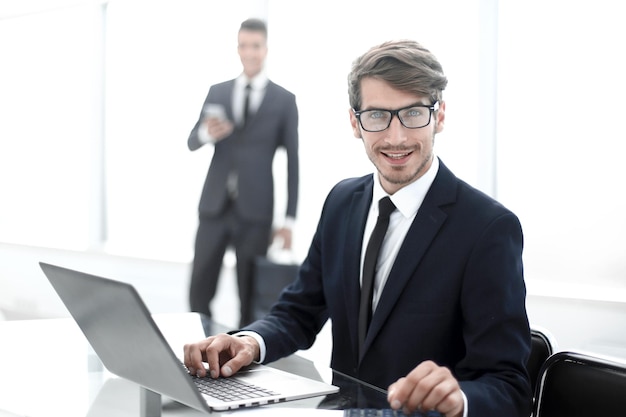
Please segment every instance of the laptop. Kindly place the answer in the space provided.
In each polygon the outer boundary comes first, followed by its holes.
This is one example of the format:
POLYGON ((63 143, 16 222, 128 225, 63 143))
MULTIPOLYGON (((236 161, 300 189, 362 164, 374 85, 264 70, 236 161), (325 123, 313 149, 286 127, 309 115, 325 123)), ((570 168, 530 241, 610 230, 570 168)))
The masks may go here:
POLYGON ((41 268, 100 359, 108 370, 147 389, 198 410, 208 412, 242 408, 295 400, 330 394, 339 391, 338 387, 271 367, 257 364, 253 364, 231 377, 214 380, 210 378, 198 378, 189 374, 157 326, 145 304, 134 287, 130 284, 40 262, 41 268), (241 399, 219 398, 203 393, 198 386, 202 381, 213 385, 216 381, 228 383, 240 383, 260 388, 264 393, 241 399))

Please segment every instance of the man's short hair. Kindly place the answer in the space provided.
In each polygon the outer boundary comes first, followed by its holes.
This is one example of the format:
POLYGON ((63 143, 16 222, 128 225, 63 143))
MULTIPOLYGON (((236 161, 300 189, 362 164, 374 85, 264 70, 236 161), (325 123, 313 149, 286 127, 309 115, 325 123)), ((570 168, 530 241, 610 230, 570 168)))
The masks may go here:
POLYGON ((397 40, 383 43, 372 48, 353 62, 352 69, 348 77, 348 88, 350 106, 359 111, 361 106, 361 82, 363 78, 370 77, 387 82, 396 89, 408 92, 416 95, 430 98, 433 102, 442 100, 442 92, 447 84, 447 79, 439 62, 433 54, 416 41, 410 40, 397 40))
POLYGON ((267 39, 267 27, 266 23, 262 20, 257 18, 249 18, 241 23, 239 31, 245 30, 247 31, 262 32, 267 39))

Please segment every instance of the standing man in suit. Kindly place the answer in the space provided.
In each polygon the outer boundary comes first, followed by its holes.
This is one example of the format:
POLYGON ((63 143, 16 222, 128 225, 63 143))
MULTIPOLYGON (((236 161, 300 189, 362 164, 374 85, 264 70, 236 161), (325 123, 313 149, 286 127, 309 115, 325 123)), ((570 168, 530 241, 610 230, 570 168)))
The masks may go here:
POLYGON ((530 350, 530 331, 525 305, 525 287, 522 264, 523 233, 518 218, 501 204, 456 177, 434 153, 435 135, 444 129, 446 104, 441 95, 448 81, 438 60, 426 49, 414 41, 393 41, 376 46, 355 61, 349 76, 350 122, 355 137, 362 140, 367 155, 376 169, 373 175, 341 181, 331 190, 325 202, 314 238, 297 280, 285 290, 268 315, 234 335, 221 334, 184 346, 184 362, 192 374, 206 375, 201 363, 208 362, 211 377, 229 376, 253 361, 270 362, 310 346, 326 321, 331 318, 333 343, 331 368, 387 390, 390 408, 408 411, 436 409, 447 417, 528 417, 532 400, 526 366, 530 350), (374 272, 373 295, 361 298, 367 288, 370 236, 378 235, 377 217, 383 218, 386 210, 392 212, 374 272), (377 203, 389 199, 394 205, 377 203))
POLYGON ((188 139, 188 148, 193 151, 206 144, 214 145, 214 152, 199 204, 199 226, 197 232, 189 293, 190 310, 211 316, 210 303, 215 294, 225 252, 229 245, 234 246, 237 262, 236 270, 240 305, 240 326, 247 324, 252 320, 251 300, 255 257, 265 255, 273 238, 280 238, 285 249, 291 248, 292 228, 297 208, 299 173, 298 150, 298 112, 294 94, 269 80, 263 68, 267 52, 267 27, 261 19, 248 19, 241 24, 238 34, 238 51, 244 71, 237 78, 211 86, 203 106, 203 110, 188 139), (273 158, 278 147, 284 147, 287 157, 287 205, 284 223, 272 235, 274 206, 273 158))

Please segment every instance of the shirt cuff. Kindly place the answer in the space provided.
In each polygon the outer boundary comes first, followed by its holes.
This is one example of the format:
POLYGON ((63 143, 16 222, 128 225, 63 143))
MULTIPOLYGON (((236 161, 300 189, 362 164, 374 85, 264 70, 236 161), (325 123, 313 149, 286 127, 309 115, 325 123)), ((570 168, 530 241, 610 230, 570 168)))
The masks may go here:
POLYGON ((214 139, 209 135, 207 125, 206 119, 201 121, 197 131, 197 134, 199 142, 203 144, 213 143, 214 139))
POLYGON ((468 401, 466 396, 464 392, 461 390, 462 395, 463 399, 464 405, 463 417, 467 417, 468 415, 468 401))
POLYGON ((265 359, 266 353, 266 346, 263 338, 258 333, 251 331, 244 331, 246 330, 235 333, 234 335, 239 337, 244 336, 249 336, 255 339, 259 345, 260 350, 259 353, 259 361, 256 363, 263 363, 265 359))
POLYGON ((291 216, 286 216, 281 227, 293 230, 295 223, 295 218, 291 216))

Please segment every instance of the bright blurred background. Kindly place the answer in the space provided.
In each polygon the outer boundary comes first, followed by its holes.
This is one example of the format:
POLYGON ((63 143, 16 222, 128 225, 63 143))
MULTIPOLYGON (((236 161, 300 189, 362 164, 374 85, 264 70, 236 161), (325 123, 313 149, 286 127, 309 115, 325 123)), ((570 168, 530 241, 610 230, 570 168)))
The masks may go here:
MULTIPOLYGON (((236 35, 240 22, 249 17, 265 18, 269 27, 268 76, 296 94, 300 113, 301 196, 295 233, 295 256, 301 260, 306 254, 326 193, 338 180, 371 172, 372 167, 349 127, 346 77, 353 59, 374 44, 393 38, 414 38, 437 55, 448 77, 446 126, 436 143, 437 154, 461 178, 500 200, 520 217, 525 233, 525 264, 531 319, 548 325, 568 345, 624 352, 626 323, 626 166, 624 159, 626 131, 621 119, 626 94, 623 7, 618 1, 541 0, 361 1, 357 2, 262 0, 220 2, 201 0, 1 0, 0 7, 0 309, 6 318, 46 317, 65 314, 35 263, 39 260, 58 262, 137 283, 154 311, 185 311, 188 274, 197 222, 197 204, 212 152, 210 146, 191 154, 185 145, 210 85, 239 75, 240 65, 236 51, 236 35), (568 321, 570 313, 587 317, 585 335, 580 335, 580 320, 568 321)), ((276 155, 277 215, 282 214, 285 199, 284 154, 276 155)), ((223 321, 230 322, 235 298, 232 279, 222 289, 223 321)))

